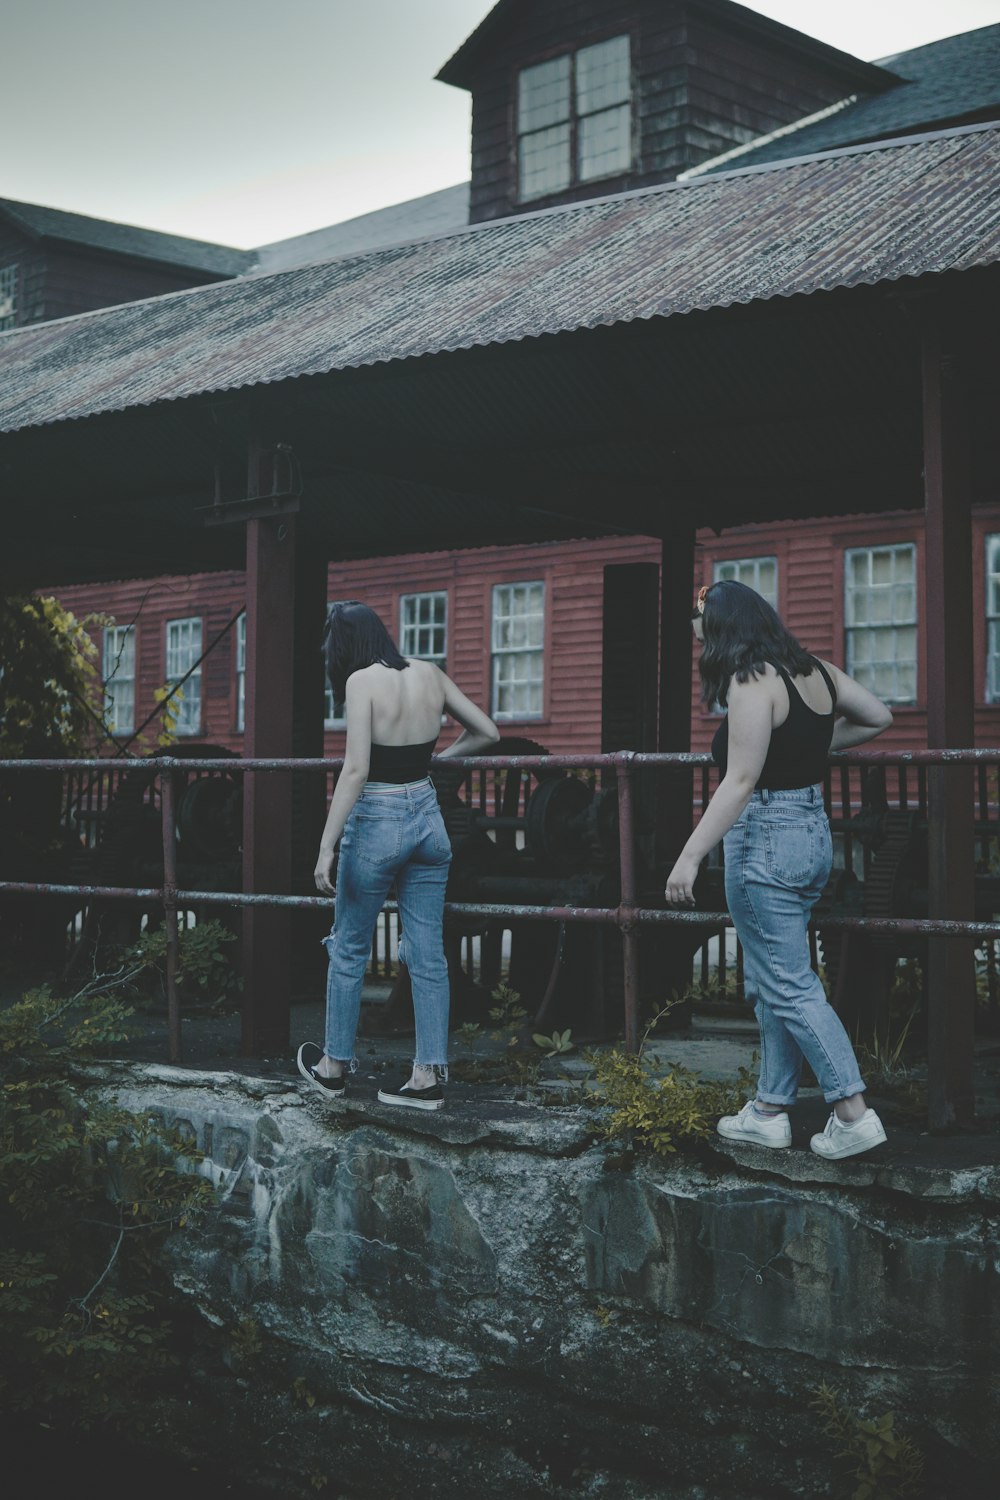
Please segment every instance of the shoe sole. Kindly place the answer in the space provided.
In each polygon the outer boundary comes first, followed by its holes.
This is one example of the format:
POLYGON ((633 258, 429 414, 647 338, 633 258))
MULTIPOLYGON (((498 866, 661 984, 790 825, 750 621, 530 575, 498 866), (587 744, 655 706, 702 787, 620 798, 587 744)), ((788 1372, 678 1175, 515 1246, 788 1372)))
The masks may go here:
POLYGON ((754 1144, 769 1149, 790 1149, 792 1143, 790 1138, 781 1140, 767 1139, 751 1135, 745 1132, 729 1132, 717 1126, 717 1133, 721 1138, 738 1143, 754 1144))
POLYGON ((877 1137, 854 1146, 849 1146, 833 1152, 818 1150, 810 1143, 811 1152, 821 1159, 828 1160, 841 1160, 864 1153, 886 1142, 887 1138, 884 1128, 877 1137))
POLYGON ((379 1102, 411 1108, 427 1110, 439 1110, 444 1107, 444 1100, 422 1100, 394 1094, 387 1094, 380 1090, 377 1095, 379 1102))
POLYGON ((347 1090, 346 1083, 341 1089, 334 1091, 325 1089, 308 1071, 302 1060, 302 1050, 310 1043, 303 1043, 299 1049, 296 1060, 298 1070, 303 1078, 314 1090, 320 1094, 327 1103, 336 1103, 341 1101, 345 1098, 347 1090))

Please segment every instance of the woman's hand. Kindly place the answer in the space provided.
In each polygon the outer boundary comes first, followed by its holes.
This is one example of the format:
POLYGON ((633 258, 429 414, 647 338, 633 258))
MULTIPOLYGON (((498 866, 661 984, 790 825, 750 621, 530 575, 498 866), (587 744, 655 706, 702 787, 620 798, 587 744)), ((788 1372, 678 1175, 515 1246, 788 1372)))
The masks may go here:
POLYGON ((314 879, 317 890, 323 895, 334 896, 335 892, 332 878, 335 859, 335 850, 321 848, 314 873, 314 879))
POLYGON ((665 899, 668 905, 692 907, 695 905, 693 887, 701 862, 689 854, 682 853, 667 879, 665 890, 665 899))

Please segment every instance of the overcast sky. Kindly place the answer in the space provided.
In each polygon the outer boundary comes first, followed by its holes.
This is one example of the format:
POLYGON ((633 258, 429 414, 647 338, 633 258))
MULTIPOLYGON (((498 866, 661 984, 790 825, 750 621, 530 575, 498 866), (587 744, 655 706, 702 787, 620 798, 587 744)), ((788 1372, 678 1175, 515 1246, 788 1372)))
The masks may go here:
MULTIPOLYGON (((492 7, 485 0, 5 0, 0 125, 5 146, 0 171, 0 195, 244 247, 283 238, 462 181, 469 172, 469 101, 466 93, 434 81, 434 74, 492 7)), ((1000 0, 754 0, 751 8, 865 59, 876 58, 1000 20, 1000 0)))

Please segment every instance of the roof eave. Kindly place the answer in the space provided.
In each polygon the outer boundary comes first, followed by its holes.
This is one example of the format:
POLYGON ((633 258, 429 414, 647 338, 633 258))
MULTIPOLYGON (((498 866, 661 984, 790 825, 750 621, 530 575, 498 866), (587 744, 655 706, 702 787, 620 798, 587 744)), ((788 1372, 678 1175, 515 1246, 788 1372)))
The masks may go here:
MULTIPOLYGON (((734 0, 684 0, 685 5, 722 14, 733 28, 779 41, 790 49, 835 66, 849 79, 867 90, 881 91, 905 80, 887 68, 863 60, 740 5, 734 0)), ((499 0, 485 18, 435 75, 435 79, 469 91, 482 53, 498 29, 507 22, 519 0, 499 0)))

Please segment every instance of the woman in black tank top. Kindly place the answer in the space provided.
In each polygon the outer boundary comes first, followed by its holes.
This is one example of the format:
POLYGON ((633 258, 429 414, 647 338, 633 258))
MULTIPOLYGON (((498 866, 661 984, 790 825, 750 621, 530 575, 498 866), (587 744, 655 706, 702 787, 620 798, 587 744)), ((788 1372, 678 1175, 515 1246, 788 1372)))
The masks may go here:
POLYGON ((443 945, 443 907, 452 849, 428 772, 445 710, 464 730, 438 757, 474 754, 499 740, 497 727, 434 663, 403 657, 379 617, 360 601, 346 601, 331 607, 324 640, 327 673, 335 698, 345 703, 347 738, 345 757, 322 834, 314 878, 320 893, 336 898, 335 923, 325 942, 328 958, 325 1044, 303 1043, 298 1054, 299 1073, 328 1101, 344 1097, 347 1073, 356 1071, 355 1043, 364 978, 371 951, 373 929, 391 886, 395 885, 403 931, 398 954, 411 980, 415 1020, 415 1052, 410 1076, 396 1087, 384 1086, 377 1095, 382 1102, 433 1110, 443 1106, 448 1057, 449 981, 443 945), (340 849, 336 891, 333 885, 333 865, 338 842, 340 849))
POLYGON ((721 771, 720 785, 666 881, 665 899, 669 905, 694 906, 693 886, 700 862, 723 839, 727 903, 744 955, 745 987, 761 1028, 761 1064, 756 1098, 718 1123, 718 1133, 728 1140, 775 1148, 790 1147, 792 1138, 787 1108, 795 1103, 803 1058, 807 1059, 832 1110, 825 1129, 810 1139, 815 1154, 834 1160, 858 1154, 886 1140, 876 1112, 865 1107, 864 1086, 850 1041, 809 961, 808 920, 832 870, 832 846, 821 784, 829 751, 864 743, 892 724, 889 709, 858 683, 807 653, 760 594, 728 579, 701 590, 692 623, 703 648, 699 664, 704 702, 729 709, 713 739, 712 754, 721 771))

